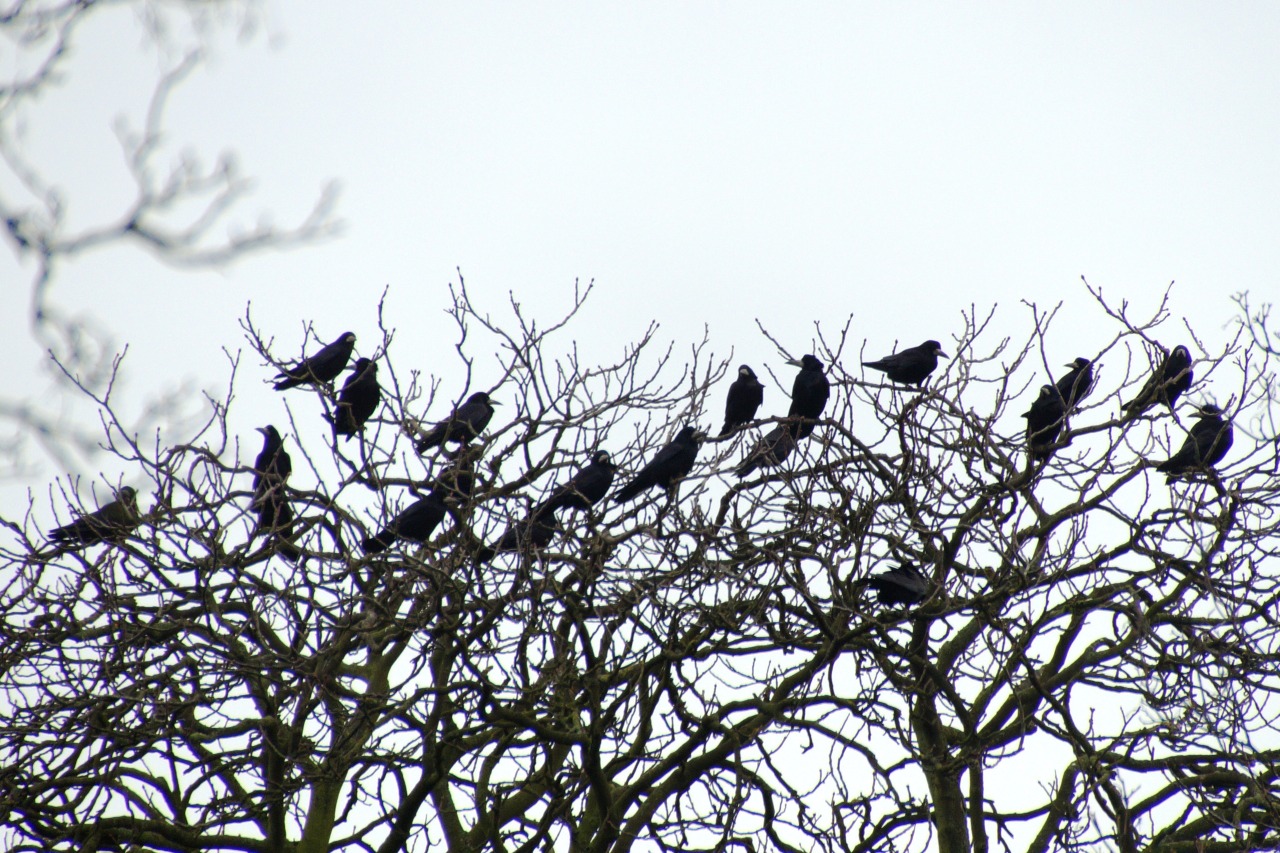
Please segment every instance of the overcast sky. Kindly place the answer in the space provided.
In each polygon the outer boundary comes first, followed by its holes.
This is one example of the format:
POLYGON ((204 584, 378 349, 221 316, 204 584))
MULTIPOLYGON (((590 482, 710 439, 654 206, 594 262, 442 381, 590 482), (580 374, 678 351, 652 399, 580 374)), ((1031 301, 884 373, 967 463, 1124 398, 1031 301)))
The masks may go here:
MULTIPOLYGON (((509 291, 536 311, 559 312, 577 278, 598 288, 577 336, 613 345, 657 320, 668 338, 689 343, 708 325, 717 351, 757 364, 777 357, 753 326, 757 318, 803 353, 818 321, 833 332, 852 313, 854 338, 875 353, 960 332, 960 310, 997 304, 1010 333, 1026 334, 1024 299, 1067 308, 1052 337, 1067 358, 1094 354, 1115 332, 1089 302, 1080 277, 1150 314, 1172 280, 1172 308, 1212 339, 1234 315, 1229 294, 1248 289, 1260 302, 1280 295, 1280 4, 849 4, 845 3, 397 4, 399 8, 268 0, 264 34, 244 44, 218 43, 210 63, 178 91, 168 116, 171 151, 234 148, 259 187, 242 223, 266 209, 283 225, 302 215, 327 179, 340 181, 343 236, 313 248, 252 258, 219 274, 175 273, 133 250, 88 255, 60 274, 53 298, 97 317, 130 345, 134 388, 171 387, 186 379, 216 388, 228 372, 219 348, 244 346, 237 322, 251 299, 255 318, 289 352, 300 346, 303 320, 328 340, 347 328, 373 342, 376 298, 387 286, 399 368, 442 366, 448 395, 452 328, 442 311, 457 267, 480 302, 500 311, 509 291)), ((155 68, 127 15, 111 14, 81 33, 68 88, 32 115, 23 144, 64 181, 74 216, 87 220, 119 207, 127 190, 111 134, 112 118, 135 109, 155 68)), ((25 383, 40 359, 27 331, 26 271, 5 251, 0 268, 4 353, 25 383)), ((253 408, 271 403, 255 364, 246 366, 244 427, 265 421, 253 408)))

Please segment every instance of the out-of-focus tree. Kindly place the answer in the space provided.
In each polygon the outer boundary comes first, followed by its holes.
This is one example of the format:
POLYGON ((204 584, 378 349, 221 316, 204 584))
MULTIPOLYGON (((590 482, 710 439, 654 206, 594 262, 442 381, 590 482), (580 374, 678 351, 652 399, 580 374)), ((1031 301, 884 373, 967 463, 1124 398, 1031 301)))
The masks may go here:
MULTIPOLYGON (((1098 352, 1058 342, 1048 314, 1033 308, 1017 337, 1010 318, 969 314, 954 335, 934 333, 950 356, 920 389, 857 370, 847 334, 776 346, 778 357, 753 366, 767 384, 760 421, 703 444, 692 473, 670 491, 545 513, 545 501, 601 449, 612 453, 619 488, 684 425, 718 426, 729 377, 710 340, 663 349, 650 328, 600 362, 584 360, 571 342, 576 307, 548 323, 517 303, 502 321, 456 289, 459 364, 430 380, 396 361, 393 333, 360 336, 356 354, 375 360, 383 400, 358 437, 336 440, 322 414, 334 410, 333 388, 286 391, 276 423, 293 462, 288 480, 252 477, 257 444, 242 453, 221 406, 203 430, 178 447, 144 447, 103 407, 110 447, 134 468, 140 515, 105 543, 74 549, 46 544, 34 516, 6 519, 0 648, 0 839, 12 850, 474 851, 817 850, 1249 851, 1280 847, 1280 742, 1275 735, 1280 661, 1279 480, 1271 428, 1274 356, 1245 336, 1211 345, 1162 313, 1138 321, 1095 294, 1099 325, 1112 331, 1098 352), (817 428, 780 463, 739 478, 733 472, 762 436, 784 421, 793 371, 781 362, 811 352, 824 362, 834 390, 817 428), (1047 448, 1030 457, 1022 414, 1075 357, 1092 359, 1096 382, 1047 448), (1223 460, 1169 483, 1155 467, 1183 444, 1192 403, 1217 402, 1234 420, 1234 444, 1223 460), (1167 350, 1181 342, 1193 352, 1195 382, 1178 409, 1123 410, 1167 350), (475 391, 490 391, 498 411, 477 439, 418 456, 413 441, 475 391), (923 601, 882 606, 867 579, 907 563, 925 580, 923 601), (555 523, 545 546, 517 533, 548 517, 555 523), (371 554, 362 543, 389 528, 390 548, 371 554), (481 555, 513 529, 514 550, 481 555), (275 495, 291 512, 262 512, 275 495)), ((298 356, 269 350, 248 323, 267 379, 298 356)), ((59 525, 95 507, 54 504, 59 525)))
MULTIPOLYGON (((0 470, 11 476, 31 472, 41 455, 52 458, 60 470, 76 471, 99 449, 96 420, 86 422, 67 408, 82 399, 77 383, 95 396, 105 395, 118 371, 119 346, 109 328, 57 297, 57 282, 65 270, 90 253, 130 245, 177 269, 222 268, 262 249, 282 248, 320 239, 335 232, 333 187, 323 190, 311 211, 297 224, 278 228, 263 217, 244 225, 252 185, 230 150, 208 159, 189 147, 174 144, 165 133, 165 109, 220 35, 230 30, 247 39, 254 35, 262 15, 255 0, 16 0, 0 10, 0 45, 11 77, 0 81, 0 238, 13 251, 28 280, 30 327, 39 348, 53 355, 43 363, 51 392, 0 395, 0 470), (109 16, 133 18, 138 40, 154 54, 157 69, 152 90, 140 115, 132 114, 136 92, 122 92, 116 134, 128 185, 117 197, 109 197, 111 182, 78 178, 71 162, 26 144, 34 129, 47 132, 50 99, 96 71, 76 61, 78 45, 92 36, 92 25, 109 16), (92 221, 85 220, 85 209, 102 212, 92 221)), ((140 408, 150 425, 176 417, 182 401, 159 395, 140 408)), ((93 139, 79 127, 57 128, 63 140, 93 139)))

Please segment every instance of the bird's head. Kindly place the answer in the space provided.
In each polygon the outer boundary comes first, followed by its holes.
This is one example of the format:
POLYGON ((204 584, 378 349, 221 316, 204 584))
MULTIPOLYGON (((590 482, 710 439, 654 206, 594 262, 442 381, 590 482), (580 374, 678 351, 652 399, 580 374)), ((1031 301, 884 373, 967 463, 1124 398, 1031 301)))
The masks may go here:
POLYGON ((483 391, 482 391, 471 394, 467 401, 469 403, 482 403, 491 406, 501 405, 500 403, 491 399, 488 393, 483 391))
POLYGON ((745 379, 748 378, 753 379, 757 376, 752 369, 748 365, 742 364, 738 369, 738 376, 745 379))
POLYGON ((1066 363, 1066 366, 1079 370, 1086 368, 1091 364, 1090 360, 1082 357, 1078 357, 1071 362, 1066 363))
POLYGON ((807 354, 799 360, 788 360, 788 364, 810 370, 822 370, 824 366, 822 362, 812 354, 807 354))
POLYGON ((599 450, 592 456, 592 462, 597 465, 610 468, 615 467, 612 462, 611 456, 608 451, 599 450))
POLYGON ((281 437, 277 429, 272 425, 266 425, 268 426, 256 428, 256 431, 262 434, 267 441, 271 443, 278 443, 281 441, 281 437))
POLYGON ((1195 417, 1203 418, 1216 417, 1222 416, 1223 410, 1218 406, 1212 403, 1205 403, 1196 407, 1195 412, 1195 417))
POLYGON ((357 336, 352 332, 348 331, 343 333, 339 340, 350 345, 354 345, 357 336))
POLYGON ((924 343, 923 347, 927 350, 932 352, 936 356, 944 358, 950 358, 942 349, 940 342, 933 340, 929 340, 924 343))

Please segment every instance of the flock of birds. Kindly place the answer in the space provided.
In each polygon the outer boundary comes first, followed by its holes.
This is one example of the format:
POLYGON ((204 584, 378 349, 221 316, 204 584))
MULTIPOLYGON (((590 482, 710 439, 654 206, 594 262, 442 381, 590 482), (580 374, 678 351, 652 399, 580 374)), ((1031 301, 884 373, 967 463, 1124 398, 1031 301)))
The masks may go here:
MULTIPOLYGON (((500 553, 543 549, 550 544, 559 528, 557 513, 587 510, 607 497, 618 469, 607 451, 597 450, 586 464, 492 543, 478 549, 475 560, 486 563, 500 553)), ((801 368, 794 379, 788 415, 755 443, 735 472, 740 479, 761 468, 780 466, 804 438, 812 434, 831 394, 824 364, 812 354, 788 363, 801 368)), ((429 492, 404 508, 380 531, 364 540, 361 547, 369 554, 383 553, 399 541, 426 543, 440 523, 473 495, 475 479, 468 455, 458 454, 456 462, 433 485, 429 492)), ((265 441, 255 461, 251 508, 257 515, 258 529, 274 537, 278 554, 293 562, 303 555, 292 539, 294 515, 284 490, 293 467, 280 433, 271 425, 259 429, 265 441)), ((1081 357, 1066 365, 1072 369, 1053 384, 1045 384, 1025 415, 1028 454, 1033 462, 1045 462, 1058 448, 1066 419, 1094 387, 1093 363, 1081 357)), ((1216 405, 1197 406, 1196 421, 1179 450, 1157 467, 1171 482, 1211 468, 1223 459, 1234 439, 1231 422, 1216 405)), ((125 486, 116 493, 115 500, 48 533, 58 553, 125 537, 140 521, 134 488, 125 486)), ((616 502, 628 501, 656 486, 668 492, 693 469, 705 433, 686 425, 612 496, 616 502)), ((382 400, 375 361, 359 357, 337 396, 334 412, 325 414, 336 437, 360 434, 382 400)), ((485 430, 499 404, 484 391, 473 393, 446 418, 418 435, 414 446, 419 454, 451 444, 466 446, 485 430)), ((1179 345, 1169 352, 1124 411, 1133 418, 1161 403, 1173 410, 1177 401, 1192 385, 1192 360, 1187 347, 1179 345)), ((329 387, 346 369, 355 346, 355 334, 348 332, 278 375, 274 387, 280 391, 303 386, 329 387)), ((937 341, 931 340, 863 365, 882 372, 893 382, 920 388, 946 355, 937 341)), ((728 390, 721 438, 752 423, 763 401, 763 386, 750 366, 743 365, 728 390)), ((865 579, 884 604, 911 605, 926 599, 931 585, 915 566, 905 565, 865 579)))

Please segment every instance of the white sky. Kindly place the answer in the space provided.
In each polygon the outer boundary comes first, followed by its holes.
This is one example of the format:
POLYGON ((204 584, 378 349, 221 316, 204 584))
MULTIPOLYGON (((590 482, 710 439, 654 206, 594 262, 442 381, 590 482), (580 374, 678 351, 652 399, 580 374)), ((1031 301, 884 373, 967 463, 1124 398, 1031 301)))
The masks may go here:
MULTIPOLYGON (((1234 313, 1227 295, 1248 289, 1259 302, 1280 295, 1280 6, 1273 4, 913 4, 404 4, 353 12, 351 5, 269 0, 267 38, 219 45, 210 64, 179 90, 169 115, 171 151, 234 148, 260 187, 242 222, 268 209, 282 225, 301 217, 327 178, 341 181, 344 236, 314 248, 254 257, 220 274, 175 273, 132 250, 93 254, 62 270, 53 295, 61 304, 90 312, 130 344, 133 397, 187 380, 216 389, 228 371, 219 347, 244 345, 236 323, 249 299, 259 325, 277 335, 281 354, 296 353, 305 319, 328 341, 348 327, 373 346, 376 296, 389 284, 397 369, 442 370, 446 396, 457 395, 445 288, 459 266, 479 301, 501 311, 507 291, 544 316, 561 311, 576 279, 597 281, 597 293, 575 334, 609 352, 654 319, 683 347, 709 327, 717 351, 760 367, 777 356, 753 328, 757 317, 798 353, 807 351, 815 320, 832 333, 852 313, 854 339, 874 354, 959 332, 961 308, 1001 305, 1000 322, 1017 337, 1029 327, 1018 301, 1067 302, 1052 363, 1095 353, 1115 331, 1091 304, 1079 276, 1148 314, 1174 279, 1172 308, 1213 340, 1234 313)), ((82 34, 68 90, 32 114, 25 147, 64 182, 76 216, 93 217, 120 207, 126 191, 109 127, 113 117, 135 107, 153 68, 127 15, 108 15, 82 34)), ((26 273, 2 253, 3 352, 21 388, 40 360, 26 330, 26 273)), ((242 378, 238 426, 258 426, 274 399, 251 362, 242 378)))

